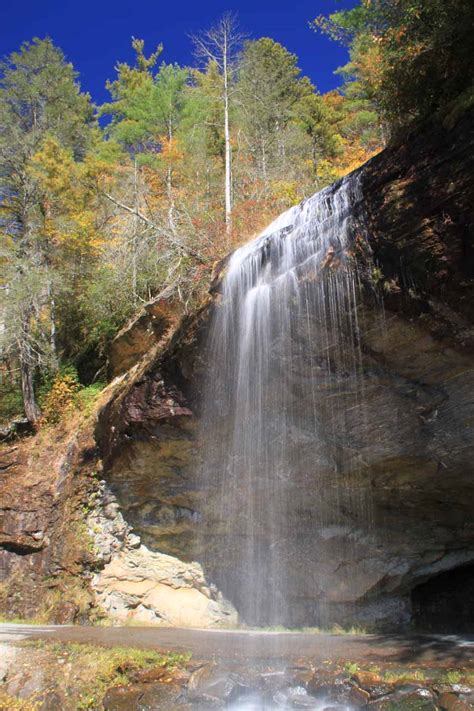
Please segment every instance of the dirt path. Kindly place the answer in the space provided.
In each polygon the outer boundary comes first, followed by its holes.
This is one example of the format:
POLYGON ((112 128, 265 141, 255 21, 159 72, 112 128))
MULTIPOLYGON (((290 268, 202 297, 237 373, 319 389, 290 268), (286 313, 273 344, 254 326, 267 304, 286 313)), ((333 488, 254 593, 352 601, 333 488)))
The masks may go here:
POLYGON ((0 629, 0 642, 11 642, 37 639, 89 643, 108 646, 129 646, 155 649, 164 651, 191 652, 195 657, 243 660, 248 658, 271 659, 283 659, 310 658, 316 661, 344 659, 359 662, 391 662, 474 666, 474 639, 454 636, 342 635, 317 634, 183 629, 151 627, 101 627, 17 625, 1 624, 0 629))

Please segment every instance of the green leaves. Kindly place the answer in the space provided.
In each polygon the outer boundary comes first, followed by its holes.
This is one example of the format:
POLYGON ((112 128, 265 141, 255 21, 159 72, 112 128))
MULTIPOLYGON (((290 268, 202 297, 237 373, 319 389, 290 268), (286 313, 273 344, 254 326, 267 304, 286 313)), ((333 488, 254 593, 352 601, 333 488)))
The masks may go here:
POLYGON ((312 25, 324 31, 334 39, 348 43, 351 49, 351 61, 343 71, 354 76, 357 94, 366 96, 395 134, 415 121, 425 120, 437 112, 446 110, 449 104, 473 85, 472 60, 474 53, 474 6, 471 0, 361 0, 360 5, 352 10, 335 13, 327 18, 319 16, 312 25))

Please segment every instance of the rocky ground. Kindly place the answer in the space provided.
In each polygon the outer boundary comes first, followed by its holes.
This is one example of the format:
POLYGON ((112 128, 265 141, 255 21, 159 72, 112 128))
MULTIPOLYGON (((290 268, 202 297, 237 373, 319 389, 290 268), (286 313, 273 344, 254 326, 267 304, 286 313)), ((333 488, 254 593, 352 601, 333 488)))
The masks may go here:
POLYGON ((0 647, 0 710, 47 711, 90 709, 109 711, 162 711, 227 709, 237 711, 274 711, 306 708, 315 711, 466 711, 474 708, 474 666, 463 664, 453 667, 438 663, 364 662, 299 658, 290 662, 261 659, 209 661, 187 655, 161 654, 148 650, 113 648, 58 642, 23 642, 15 645, 2 643, 0 647))

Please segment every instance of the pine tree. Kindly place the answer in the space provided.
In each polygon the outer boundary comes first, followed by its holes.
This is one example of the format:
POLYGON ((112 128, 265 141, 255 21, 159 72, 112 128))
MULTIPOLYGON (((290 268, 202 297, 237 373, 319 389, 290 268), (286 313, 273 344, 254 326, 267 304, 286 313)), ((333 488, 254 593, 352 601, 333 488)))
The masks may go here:
POLYGON ((280 44, 268 37, 246 43, 240 62, 238 85, 238 97, 240 109, 240 124, 262 180, 268 191, 271 181, 286 175, 290 164, 289 147, 294 137, 289 130, 290 125, 296 118, 298 105, 304 97, 313 95, 314 89, 307 77, 301 77, 301 72, 297 65, 297 57, 289 52, 280 44))
POLYGON ((2 347, 4 357, 18 357, 25 413, 30 422, 36 424, 40 414, 34 391, 35 372, 38 366, 57 362, 55 342, 56 321, 55 316, 56 302, 52 269, 54 242, 44 229, 49 210, 48 197, 32 167, 32 161, 46 140, 53 138, 77 160, 85 157, 93 116, 89 96, 81 93, 74 70, 51 40, 35 38, 31 43, 24 43, 19 52, 12 53, 1 66, 0 92, 0 187, 2 218, 1 226, 6 246, 6 259, 4 263, 5 302, 2 347))

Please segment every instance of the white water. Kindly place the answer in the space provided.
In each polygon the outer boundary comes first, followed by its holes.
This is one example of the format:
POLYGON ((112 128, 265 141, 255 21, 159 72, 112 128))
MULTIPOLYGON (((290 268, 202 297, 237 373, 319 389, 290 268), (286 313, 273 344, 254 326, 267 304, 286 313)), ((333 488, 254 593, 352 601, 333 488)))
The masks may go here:
POLYGON ((304 708, 313 711, 324 711, 329 708, 337 708, 337 711, 353 711, 350 706, 343 704, 336 704, 329 699, 324 700, 311 698, 303 687, 295 687, 288 693, 278 692, 274 694, 274 698, 270 700, 266 699, 259 695, 250 695, 246 700, 238 701, 227 706, 229 711, 289 711, 296 708, 304 708))
POLYGON ((350 253, 355 244, 365 242, 365 226, 358 216, 361 197, 358 179, 351 176, 282 214, 255 240, 239 249, 231 256, 222 285, 222 292, 213 318, 208 347, 208 376, 204 395, 202 489, 208 493, 203 508, 203 530, 207 553, 202 560, 219 587, 236 606, 244 622, 259 625, 287 624, 302 626, 321 622, 328 592, 324 559, 317 542, 343 523, 340 498, 346 508, 365 510, 366 502, 347 492, 358 467, 344 455, 340 442, 348 440, 345 403, 348 393, 359 417, 363 417, 363 392, 359 376, 360 354, 358 310, 358 277, 350 253))

